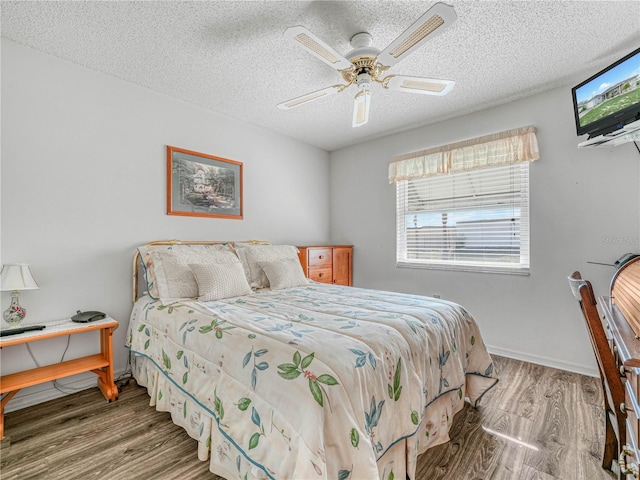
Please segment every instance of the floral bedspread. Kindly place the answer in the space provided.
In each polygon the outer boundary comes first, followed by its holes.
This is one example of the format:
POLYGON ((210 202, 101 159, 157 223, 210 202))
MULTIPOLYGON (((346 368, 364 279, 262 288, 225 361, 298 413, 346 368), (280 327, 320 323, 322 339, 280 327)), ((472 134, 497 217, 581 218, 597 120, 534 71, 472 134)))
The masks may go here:
MULTIPOLYGON (((417 445, 435 424, 426 418, 430 408, 446 397, 462 400, 467 396, 473 405, 497 380, 476 322, 463 307, 448 301, 412 295, 312 283, 307 286, 277 291, 263 290, 250 295, 211 302, 184 301, 166 305, 147 299, 142 309, 135 310, 130 323, 129 345, 132 351, 152 361, 156 368, 191 400, 183 405, 185 419, 192 404, 212 415, 219 431, 237 454, 238 478, 247 478, 240 464, 248 464, 264 478, 283 479, 359 479, 394 478, 393 461, 381 471, 378 464, 397 443, 409 440, 417 445)), ((395 471, 408 471, 405 465, 395 471)))

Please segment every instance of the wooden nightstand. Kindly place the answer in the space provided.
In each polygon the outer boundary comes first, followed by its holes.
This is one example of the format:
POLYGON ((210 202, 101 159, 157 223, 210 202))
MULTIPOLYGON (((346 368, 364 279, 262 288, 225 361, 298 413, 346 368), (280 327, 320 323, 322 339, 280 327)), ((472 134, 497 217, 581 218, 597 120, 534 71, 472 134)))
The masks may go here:
POLYGON ((113 363, 112 334, 119 324, 108 316, 104 319, 88 323, 77 323, 67 319, 58 322, 44 323, 46 329, 8 336, 0 337, 0 349, 7 347, 58 337, 98 330, 100 334, 100 353, 93 355, 5 375, 0 377, 0 394, 6 394, 0 403, 0 439, 4 438, 4 408, 8 401, 21 389, 42 383, 85 372, 92 372, 98 375, 98 386, 107 401, 118 400, 118 390, 114 382, 113 363))
POLYGON ((299 252, 299 257, 305 276, 315 281, 325 283, 350 286, 352 285, 352 256, 353 246, 339 245, 341 246, 298 246, 299 252))

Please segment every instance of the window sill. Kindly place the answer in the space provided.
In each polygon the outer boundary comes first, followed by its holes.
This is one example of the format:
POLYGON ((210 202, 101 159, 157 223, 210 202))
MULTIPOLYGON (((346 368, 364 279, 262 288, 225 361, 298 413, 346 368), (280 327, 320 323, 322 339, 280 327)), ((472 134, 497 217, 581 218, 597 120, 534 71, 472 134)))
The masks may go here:
POLYGON ((436 270, 455 271, 481 273, 500 274, 512 275, 529 276, 530 274, 530 268, 520 267, 506 267, 500 266, 492 267, 484 265, 462 265, 430 264, 413 262, 397 261, 395 266, 398 268, 427 269, 436 270))

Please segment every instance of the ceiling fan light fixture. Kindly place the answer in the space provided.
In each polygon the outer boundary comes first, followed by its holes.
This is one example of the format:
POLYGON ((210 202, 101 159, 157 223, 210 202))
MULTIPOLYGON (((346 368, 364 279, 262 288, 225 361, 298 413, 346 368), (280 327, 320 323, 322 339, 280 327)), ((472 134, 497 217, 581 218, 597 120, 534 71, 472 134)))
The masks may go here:
POLYGON ((361 89, 356 95, 354 101, 353 121, 352 126, 357 127, 361 126, 367 123, 369 115, 371 94, 370 90, 366 89, 361 89))
POLYGON ((407 29, 381 52, 372 46, 373 38, 368 32, 362 31, 352 36, 350 41, 352 51, 343 56, 303 26, 290 27, 284 32, 285 37, 339 72, 345 83, 341 85, 336 85, 289 100, 277 105, 284 111, 345 90, 353 84, 358 89, 354 99, 352 126, 358 127, 368 123, 371 98, 371 88, 374 83, 380 83, 383 88, 408 92, 442 96, 450 91, 455 83, 451 81, 417 77, 391 75, 385 76, 388 69, 406 57, 429 40, 446 30, 457 18, 454 7, 441 3, 436 3, 424 13, 407 29))
POLYGON ((356 76, 356 82, 358 89, 363 90, 369 90, 372 82, 372 77, 368 71, 364 70, 365 71, 358 72, 356 76))

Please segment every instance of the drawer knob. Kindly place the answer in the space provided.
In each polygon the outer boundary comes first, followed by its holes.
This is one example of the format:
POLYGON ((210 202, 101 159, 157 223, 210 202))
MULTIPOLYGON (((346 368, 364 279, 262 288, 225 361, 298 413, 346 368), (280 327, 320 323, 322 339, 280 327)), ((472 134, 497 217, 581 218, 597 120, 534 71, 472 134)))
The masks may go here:
POLYGON ((318 257, 319 259, 323 259, 325 257, 323 255, 319 255, 318 257))
POLYGON ((323 277, 324 274, 320 272, 318 275, 319 277, 323 277))

